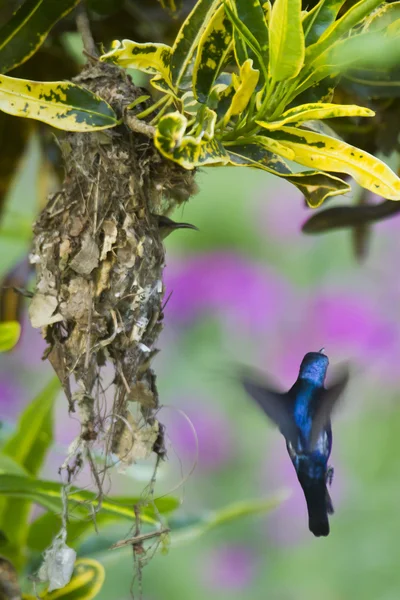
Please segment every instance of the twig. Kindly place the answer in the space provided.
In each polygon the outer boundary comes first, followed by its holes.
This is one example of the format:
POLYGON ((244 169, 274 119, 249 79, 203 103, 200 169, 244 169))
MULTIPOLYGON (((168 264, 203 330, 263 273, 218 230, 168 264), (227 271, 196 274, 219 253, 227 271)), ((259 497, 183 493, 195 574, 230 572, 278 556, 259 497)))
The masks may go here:
POLYGON ((91 31, 89 19, 86 11, 85 7, 82 2, 81 2, 77 10, 76 22, 77 28, 82 38, 84 49, 87 54, 96 57, 99 55, 91 31))
POLYGON ((153 138, 156 130, 154 127, 130 114, 126 112, 124 117, 124 121, 127 126, 134 132, 140 133, 150 138, 153 138))
POLYGON ((163 529, 145 534, 142 534, 126 540, 122 540, 116 543, 109 548, 111 549, 115 549, 129 545, 134 545, 141 544, 142 542, 155 537, 160 537, 161 535, 169 533, 171 530, 168 528, 163 528, 163 529))

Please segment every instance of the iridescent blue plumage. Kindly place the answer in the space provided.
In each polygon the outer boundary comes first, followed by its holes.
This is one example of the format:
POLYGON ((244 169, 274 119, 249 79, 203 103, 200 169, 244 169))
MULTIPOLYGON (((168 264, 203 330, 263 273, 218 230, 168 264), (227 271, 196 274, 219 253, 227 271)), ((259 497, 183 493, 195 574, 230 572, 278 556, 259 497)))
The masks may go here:
POLYGON ((275 391, 263 383, 257 382, 253 375, 243 374, 242 382, 247 392, 263 409, 284 435, 288 451, 304 493, 308 509, 310 530, 317 536, 327 536, 329 532, 328 514, 333 514, 333 507, 327 488, 332 479, 333 471, 328 465, 332 444, 332 437, 330 415, 335 404, 346 386, 348 379, 348 371, 344 372, 339 380, 328 389, 323 388, 329 362, 328 357, 321 351, 306 354, 301 364, 298 377, 292 388, 285 395, 275 391))

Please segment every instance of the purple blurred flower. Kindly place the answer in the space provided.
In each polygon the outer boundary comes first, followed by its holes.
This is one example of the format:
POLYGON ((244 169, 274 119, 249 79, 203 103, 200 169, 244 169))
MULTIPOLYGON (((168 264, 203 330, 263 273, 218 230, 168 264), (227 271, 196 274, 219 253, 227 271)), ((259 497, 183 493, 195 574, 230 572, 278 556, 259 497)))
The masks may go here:
POLYGON ((203 563, 201 573, 201 581, 205 587, 213 589, 236 591, 243 590, 251 584, 254 578, 257 565, 257 558, 254 551, 251 547, 237 544, 238 545, 226 545, 208 550, 207 555, 203 563))
MULTIPOLYGON (((234 458, 234 450, 233 437, 229 425, 229 418, 213 408, 211 409, 208 402, 202 399, 191 400, 190 407, 184 406, 184 411, 192 423, 197 435, 199 450, 198 468, 207 471, 217 470, 223 467, 234 458)), ((178 413, 168 411, 170 415, 162 414, 161 421, 166 424, 168 434, 177 453, 182 459, 189 456, 194 456, 196 451, 196 440, 190 424, 178 413)))
POLYGON ((254 262, 234 253, 216 252, 191 257, 185 262, 167 268, 166 273, 167 292, 172 291, 173 293, 166 310, 168 319, 185 324, 207 314, 216 315, 229 326, 247 328, 254 331, 270 328, 282 314, 287 300, 287 287, 277 274, 272 272, 264 266, 257 266, 254 262))

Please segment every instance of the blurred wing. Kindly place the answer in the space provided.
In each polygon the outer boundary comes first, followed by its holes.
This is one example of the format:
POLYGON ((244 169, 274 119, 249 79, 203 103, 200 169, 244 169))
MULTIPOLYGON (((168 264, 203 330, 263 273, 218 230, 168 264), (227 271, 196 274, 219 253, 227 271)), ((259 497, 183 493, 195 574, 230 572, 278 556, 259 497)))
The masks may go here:
POLYGON ((277 425, 284 436, 294 447, 297 447, 297 439, 298 435, 297 428, 294 421, 292 413, 292 403, 287 394, 280 393, 270 388, 266 383, 262 383, 249 373, 242 373, 240 379, 245 390, 248 394, 263 410, 273 423, 277 425))
POLYGON ((335 383, 334 383, 328 388, 323 390, 321 393, 314 417, 310 437, 310 449, 314 448, 317 442, 319 436, 322 430, 328 423, 332 412, 336 406, 346 387, 349 380, 349 371, 347 367, 342 370, 335 383))

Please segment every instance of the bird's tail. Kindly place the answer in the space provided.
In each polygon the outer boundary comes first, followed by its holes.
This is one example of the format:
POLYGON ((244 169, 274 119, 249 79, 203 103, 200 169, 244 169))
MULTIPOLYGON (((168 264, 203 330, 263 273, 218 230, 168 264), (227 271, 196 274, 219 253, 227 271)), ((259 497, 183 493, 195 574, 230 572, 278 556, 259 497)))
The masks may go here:
POLYGON ((328 536, 330 531, 328 515, 333 513, 333 506, 324 480, 308 479, 302 482, 302 486, 304 491, 305 497, 307 504, 309 519, 309 529, 316 537, 324 536, 328 536))

